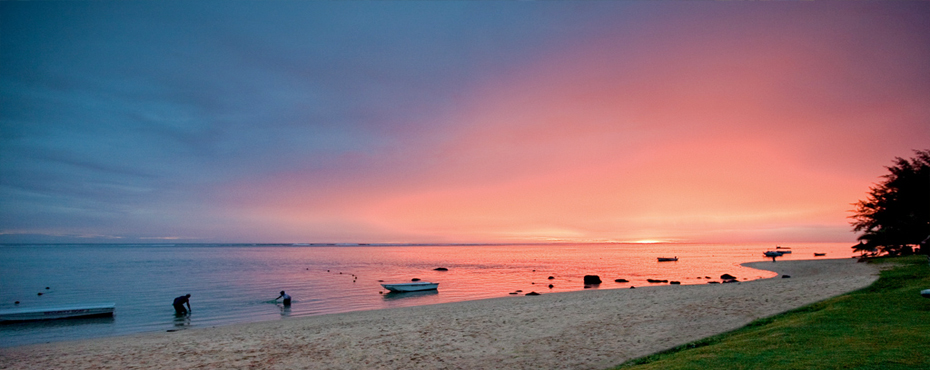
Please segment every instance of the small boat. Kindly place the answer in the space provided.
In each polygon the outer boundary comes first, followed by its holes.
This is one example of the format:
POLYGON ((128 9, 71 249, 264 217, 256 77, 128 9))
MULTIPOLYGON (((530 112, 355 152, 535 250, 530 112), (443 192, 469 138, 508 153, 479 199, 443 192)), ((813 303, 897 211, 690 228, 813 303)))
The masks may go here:
POLYGON ((781 251, 767 251, 763 253, 765 257, 779 257, 783 255, 785 253, 781 251))
POLYGON ((41 308, 19 308, 0 310, 0 322, 28 321, 94 317, 101 317, 112 316, 115 309, 115 303, 100 303, 102 304, 78 305, 41 308))
POLYGON ((386 284, 380 284, 385 288, 392 292, 412 292, 416 291, 437 290, 439 283, 423 282, 416 282, 412 283, 386 284))
POLYGON ((666 257, 658 257, 658 262, 665 262, 674 261, 678 261, 678 256, 670 258, 666 257))
POLYGON ((814 256, 824 256, 827 254, 825 253, 814 253, 814 256))

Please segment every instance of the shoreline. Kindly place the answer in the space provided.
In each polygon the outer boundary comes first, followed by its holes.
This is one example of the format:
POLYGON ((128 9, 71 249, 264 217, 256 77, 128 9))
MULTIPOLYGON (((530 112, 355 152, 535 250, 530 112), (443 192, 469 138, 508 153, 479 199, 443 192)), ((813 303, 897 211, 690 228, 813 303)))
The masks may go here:
POLYGON ((81 368, 145 368, 236 367, 331 369, 415 368, 510 369, 548 368, 599 369, 741 327, 756 319, 766 317, 868 286, 877 279, 878 269, 851 258, 746 263, 742 266, 777 272, 776 277, 726 284, 644 286, 636 289, 607 289, 544 294, 539 296, 518 296, 400 308, 353 312, 215 327, 13 347, 0 349, 0 367, 25 369, 58 367, 81 368))

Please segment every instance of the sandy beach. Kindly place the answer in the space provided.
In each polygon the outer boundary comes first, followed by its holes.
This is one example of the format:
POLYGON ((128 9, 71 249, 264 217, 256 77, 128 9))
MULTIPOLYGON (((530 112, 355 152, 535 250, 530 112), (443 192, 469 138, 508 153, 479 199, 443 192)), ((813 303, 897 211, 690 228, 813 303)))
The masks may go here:
POLYGON ((778 272, 780 277, 739 283, 680 286, 645 286, 634 289, 593 289, 577 292, 522 296, 395 309, 356 312, 211 328, 205 328, 0 349, 0 369, 143 369, 240 368, 295 369, 604 369, 632 359, 743 326, 753 320, 775 314, 868 286, 877 278, 878 269, 854 259, 804 261, 756 262, 746 266, 778 272))

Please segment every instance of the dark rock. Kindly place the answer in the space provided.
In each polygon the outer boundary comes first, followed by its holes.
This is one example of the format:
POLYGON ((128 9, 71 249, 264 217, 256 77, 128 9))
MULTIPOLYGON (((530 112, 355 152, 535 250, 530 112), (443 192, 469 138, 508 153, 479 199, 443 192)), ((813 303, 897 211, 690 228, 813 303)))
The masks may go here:
POLYGON ((620 283, 624 283, 629 282, 628 280, 624 279, 615 279, 615 282, 620 283))
POLYGON ((719 282, 715 281, 712 281, 708 282, 708 284, 720 284, 719 282))
POLYGON ((516 290, 515 292, 519 293, 524 291, 520 290, 516 290))
POLYGON ((635 286, 631 286, 630 289, 635 289, 635 286))
POLYGON ((726 279, 721 282, 725 283, 735 283, 739 282, 735 279, 726 279))
POLYGON ((420 281, 422 279, 416 278, 411 279, 412 282, 420 281))
POLYGON ((669 280, 655 279, 648 279, 646 280, 650 283, 667 283, 668 281, 669 280))
POLYGON ((602 282, 598 275, 585 275, 584 278, 584 284, 587 285, 599 284, 602 282))
POLYGON ((548 279, 551 280, 555 279, 555 277, 553 276, 549 276, 548 279))
POLYGON ((448 271, 448 268, 442 267, 437 267, 439 268, 435 268, 434 271, 448 271))
POLYGON ((724 274, 719 277, 723 280, 735 280, 736 278, 736 277, 729 274, 724 274))
POLYGON ((789 275, 782 275, 782 278, 791 278, 791 276, 789 275))
POLYGON ((671 281, 670 284, 675 285, 679 285, 682 284, 678 281, 671 281))
POLYGON ((548 286, 551 290, 554 286, 553 284, 549 284, 548 286))
POLYGON ((527 293, 524 295, 529 296, 537 296, 541 294, 539 293, 538 293, 534 291, 534 292, 527 293))
POLYGON ((43 295, 43 293, 39 292, 38 295, 39 296, 43 295))
POLYGON ((515 295, 519 293, 516 292, 515 292, 508 293, 511 295, 515 295))

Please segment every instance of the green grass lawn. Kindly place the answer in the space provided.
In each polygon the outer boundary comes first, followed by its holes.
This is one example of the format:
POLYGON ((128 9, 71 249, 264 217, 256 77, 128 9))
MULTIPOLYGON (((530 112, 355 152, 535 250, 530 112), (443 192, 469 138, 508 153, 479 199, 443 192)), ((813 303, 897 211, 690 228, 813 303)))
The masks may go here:
POLYGON ((876 259, 869 263, 885 264, 891 267, 882 272, 879 280, 867 288, 771 317, 758 320, 740 329, 691 343, 660 353, 629 361, 615 369, 650 369, 930 369, 930 300, 919 295, 921 290, 930 289, 930 269, 926 255, 910 257, 876 259))

